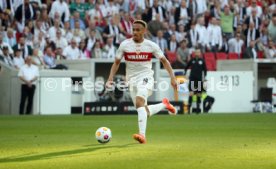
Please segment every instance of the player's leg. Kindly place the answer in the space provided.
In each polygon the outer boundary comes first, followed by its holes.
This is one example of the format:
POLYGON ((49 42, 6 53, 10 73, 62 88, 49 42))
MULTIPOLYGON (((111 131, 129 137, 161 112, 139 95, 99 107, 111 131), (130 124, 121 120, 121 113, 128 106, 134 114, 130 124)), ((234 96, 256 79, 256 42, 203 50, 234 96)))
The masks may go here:
POLYGON ((137 87, 131 86, 130 84, 129 89, 130 95, 132 99, 133 103, 137 110, 138 116, 138 120, 139 134, 134 134, 133 137, 136 140, 140 143, 142 144, 146 143, 146 141, 145 137, 146 131, 147 115, 146 111, 143 111, 143 108, 145 108, 146 100, 142 98, 137 96, 137 87), (138 101, 138 105, 137 103, 138 101))
POLYGON ((152 105, 150 105, 146 106, 146 109, 148 113, 148 116, 152 116, 152 115, 156 114, 161 111, 161 110, 166 108, 168 110, 169 114, 174 115, 178 114, 177 113, 177 109, 171 104, 170 103, 168 99, 166 98, 164 98, 161 103, 156 104, 152 105))

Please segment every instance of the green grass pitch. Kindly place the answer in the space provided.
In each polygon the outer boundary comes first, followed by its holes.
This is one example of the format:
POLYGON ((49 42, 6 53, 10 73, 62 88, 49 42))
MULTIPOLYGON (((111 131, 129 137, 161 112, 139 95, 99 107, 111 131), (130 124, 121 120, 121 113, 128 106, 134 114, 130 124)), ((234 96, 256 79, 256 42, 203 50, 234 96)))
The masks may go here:
POLYGON ((0 169, 80 169, 86 168, 93 169, 211 169, 276 169, 276 114, 203 114, 201 115, 187 115, 171 116, 163 115, 151 117, 148 121, 147 139, 148 143, 144 145, 137 144, 132 138, 132 134, 137 133, 137 116, 132 115, 128 116, 83 116, 79 115, 63 116, 0 116, 0 169), (97 128, 102 126, 110 127, 114 136, 109 144, 98 144, 94 135, 97 128))

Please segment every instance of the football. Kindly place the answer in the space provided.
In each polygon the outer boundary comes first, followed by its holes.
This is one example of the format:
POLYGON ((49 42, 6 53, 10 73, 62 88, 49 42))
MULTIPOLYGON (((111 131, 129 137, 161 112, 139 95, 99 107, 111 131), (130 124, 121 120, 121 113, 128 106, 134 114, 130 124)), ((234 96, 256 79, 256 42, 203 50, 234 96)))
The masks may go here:
POLYGON ((107 143, 111 140, 112 136, 111 130, 109 128, 105 127, 101 127, 97 129, 95 134, 96 140, 100 143, 107 143))

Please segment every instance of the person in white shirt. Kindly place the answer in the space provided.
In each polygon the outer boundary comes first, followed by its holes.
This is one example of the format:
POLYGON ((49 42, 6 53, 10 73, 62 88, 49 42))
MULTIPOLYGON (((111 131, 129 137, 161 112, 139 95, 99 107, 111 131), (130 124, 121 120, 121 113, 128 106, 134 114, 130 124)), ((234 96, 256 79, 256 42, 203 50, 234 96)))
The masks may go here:
POLYGON ((19 114, 22 115, 24 114, 25 106, 26 99, 27 101, 28 99, 27 108, 25 112, 27 114, 31 114, 32 109, 33 105, 33 98, 35 91, 36 86, 35 85, 37 80, 39 76, 39 71, 38 67, 32 64, 32 60, 31 57, 27 57, 25 61, 27 63, 21 67, 18 73, 18 76, 21 81, 22 81, 21 90, 20 109, 19 114))
POLYGON ((8 28, 6 34, 3 39, 4 42, 8 44, 9 44, 10 47, 14 46, 17 42, 16 43, 16 39, 15 35, 16 31, 12 30, 14 29, 8 28))
POLYGON ((21 49, 17 49, 15 52, 15 56, 13 60, 14 67, 17 69, 20 69, 25 63, 24 59, 22 57, 22 53, 21 55, 22 51, 21 49))
POLYGON ((208 41, 207 46, 207 47, 209 51, 216 52, 220 51, 222 47, 222 43, 223 43, 221 27, 220 27, 218 22, 216 18, 214 17, 213 17, 207 29, 208 36, 207 34, 208 41))
POLYGON ((107 39, 107 44, 105 45, 103 51, 104 49, 103 58, 107 58, 110 59, 110 58, 114 59, 115 57, 116 52, 116 48, 113 44, 113 38, 111 37, 107 39))
POLYGON ((79 21, 75 21, 75 27, 76 28, 72 29, 73 38, 78 42, 76 43, 79 43, 86 38, 85 33, 81 28, 80 30, 80 23, 79 21))
POLYGON ((50 28, 48 31, 49 38, 51 39, 55 39, 56 38, 57 30, 60 30, 62 32, 62 36, 65 36, 65 32, 60 26, 60 20, 59 19, 55 19, 54 21, 54 25, 51 27, 50 28))
POLYGON ((69 7, 65 0, 57 0, 52 3, 51 10, 49 14, 50 18, 54 19, 55 17, 55 13, 58 12, 60 17, 59 19, 63 22, 68 21, 70 18, 70 14, 69 7))
POLYGON ((58 48, 65 49, 68 45, 66 38, 62 37, 62 33, 61 30, 57 30, 56 32, 56 36, 55 39, 51 39, 52 43, 54 43, 56 48, 58 48))
POLYGON ((70 45, 66 47, 63 51, 63 53, 62 53, 64 57, 68 60, 73 60, 80 59, 80 51, 78 47, 78 45, 76 39, 73 38, 71 41, 70 45))
POLYGON ((257 5, 257 0, 252 0, 251 2, 251 6, 248 6, 246 10, 247 14, 247 16, 251 16, 251 14, 253 10, 253 9, 257 11, 257 17, 261 17, 263 13, 262 8, 261 7, 257 5))
POLYGON ((269 46, 265 48, 265 54, 266 58, 273 59, 273 58, 276 59, 276 48, 272 40, 269 40, 268 45, 269 46))
POLYGON ((204 13, 207 9, 207 4, 206 0, 194 0, 193 3, 194 1, 193 7, 194 9, 192 10, 196 12, 195 13, 196 15, 200 15, 204 13))
POLYGON ((244 44, 244 42, 241 38, 241 34, 240 33, 236 33, 236 37, 233 38, 228 41, 229 53, 236 53, 240 55, 242 52, 242 48, 244 44))
POLYGON ((203 17, 200 17, 198 20, 198 22, 195 27, 195 31, 197 32, 199 37, 198 38, 198 46, 200 49, 202 53, 204 53, 206 49, 206 46, 208 42, 208 38, 207 34, 208 35, 206 27, 204 25, 205 22, 203 17))

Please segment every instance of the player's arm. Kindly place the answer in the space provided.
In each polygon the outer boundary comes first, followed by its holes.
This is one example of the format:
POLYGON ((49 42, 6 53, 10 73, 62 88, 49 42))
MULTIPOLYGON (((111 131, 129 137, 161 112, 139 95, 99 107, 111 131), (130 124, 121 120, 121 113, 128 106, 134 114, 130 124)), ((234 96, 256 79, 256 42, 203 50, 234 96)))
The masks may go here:
POLYGON ((162 63, 164 67, 167 71, 169 74, 171 78, 171 84, 175 90, 176 88, 177 90, 177 82, 172 68, 169 62, 166 58, 167 57, 161 57, 160 60, 162 63))
POLYGON ((115 61, 114 62, 110 70, 109 76, 107 81, 106 83, 106 87, 109 88, 111 87, 113 82, 113 78, 117 72, 119 68, 121 62, 122 56, 123 58, 124 49, 123 44, 121 44, 118 49, 116 53, 115 61))
POLYGON ((107 81, 106 83, 106 87, 110 87, 112 84, 114 75, 116 74, 119 68, 121 61, 121 59, 115 58, 115 60, 110 70, 109 76, 107 81))

